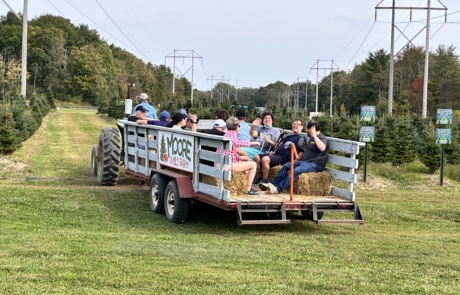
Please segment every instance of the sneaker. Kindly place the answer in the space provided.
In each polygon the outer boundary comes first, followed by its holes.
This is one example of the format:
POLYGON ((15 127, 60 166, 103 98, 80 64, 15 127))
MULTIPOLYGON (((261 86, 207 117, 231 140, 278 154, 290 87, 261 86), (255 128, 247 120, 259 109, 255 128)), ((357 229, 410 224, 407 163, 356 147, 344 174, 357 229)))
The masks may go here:
POLYGON ((279 193, 277 188, 275 186, 271 186, 273 187, 270 187, 269 194, 278 194, 279 193))
POLYGON ((254 178, 253 182, 251 183, 254 184, 259 184, 259 182, 263 179, 259 177, 260 178, 254 178))
POLYGON ((269 190, 273 187, 275 187, 272 183, 268 182, 266 183, 259 183, 259 188, 262 190, 267 191, 269 190))
POLYGON ((246 193, 249 195, 259 195, 259 191, 256 190, 252 188, 246 193))
POLYGON ((259 185, 261 183, 269 183, 269 182, 268 178, 263 178, 259 181, 259 185))

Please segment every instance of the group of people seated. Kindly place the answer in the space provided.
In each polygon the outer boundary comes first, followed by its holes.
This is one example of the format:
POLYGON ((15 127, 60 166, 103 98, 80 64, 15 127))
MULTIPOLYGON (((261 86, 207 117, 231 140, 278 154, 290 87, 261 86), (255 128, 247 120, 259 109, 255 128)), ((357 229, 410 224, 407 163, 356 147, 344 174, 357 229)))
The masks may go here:
MULTIPOLYGON (((237 111, 235 117, 231 117, 227 111, 223 110, 216 112, 216 119, 213 125, 213 129, 207 131, 208 134, 223 136, 231 139, 233 149, 224 151, 224 154, 230 156, 233 164, 223 168, 235 172, 244 172, 248 183, 247 190, 248 195, 259 195, 259 191, 253 188, 252 184, 258 184, 260 189, 267 191, 271 194, 278 194, 290 186, 291 148, 295 148, 295 160, 293 164, 294 178, 303 173, 310 172, 320 172, 324 169, 327 159, 327 139, 321 132, 320 124, 312 120, 307 123, 306 130, 308 137, 304 141, 301 134, 304 126, 303 120, 299 118, 294 119, 292 126, 292 134, 281 133, 279 129, 274 127, 274 116, 268 112, 263 113, 261 118, 257 118, 250 124, 246 123, 247 112, 242 108, 237 111), (283 167, 270 182, 268 176, 270 168, 279 165, 283 167)), ((128 117, 128 121, 152 125, 168 127, 179 130, 188 130, 196 132, 198 120, 196 115, 188 114, 185 109, 181 109, 171 117, 167 111, 161 111, 159 120, 156 114, 156 110, 148 104, 148 96, 144 92, 138 97, 140 103, 135 106, 132 115, 128 117)), ((207 150, 216 150, 212 148, 201 147, 207 150)))

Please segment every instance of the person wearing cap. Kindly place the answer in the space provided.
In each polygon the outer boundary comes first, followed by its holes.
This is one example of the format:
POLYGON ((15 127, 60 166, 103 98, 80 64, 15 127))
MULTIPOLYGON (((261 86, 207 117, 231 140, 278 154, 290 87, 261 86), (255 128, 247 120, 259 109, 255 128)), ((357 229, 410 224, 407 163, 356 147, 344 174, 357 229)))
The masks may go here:
POLYGON ((148 103, 148 96, 146 93, 142 93, 138 96, 137 97, 139 101, 139 104, 134 107, 134 110, 132 114, 135 114, 135 109, 139 106, 143 106, 147 111, 146 117, 154 120, 158 120, 156 110, 153 106, 148 103))
POLYGON ((182 129, 195 132, 197 131, 198 118, 196 115, 192 114, 188 114, 186 110, 182 108, 178 110, 178 113, 181 113, 185 115, 186 117, 186 122, 185 126, 182 127, 182 129))
POLYGON ((167 126, 170 120, 170 113, 165 110, 160 113, 160 120, 150 120, 147 122, 149 125, 153 125, 165 127, 167 126))
MULTIPOLYGON (((176 112, 171 118, 167 126, 165 127, 169 127, 176 130, 185 130, 182 128, 187 127, 187 121, 189 117, 190 116, 188 116, 182 112, 176 112)), ((196 132, 196 121, 193 129, 190 129, 190 131, 196 132)))
POLYGON ((244 108, 240 108, 236 113, 236 116, 240 122, 240 125, 237 137, 239 140, 250 141, 251 141, 252 138, 251 137, 249 134, 250 127, 249 126, 245 121, 247 116, 246 112, 244 108))
MULTIPOLYGON (((253 146, 257 146, 261 143, 257 142, 253 142, 243 141, 237 139, 237 134, 239 127, 239 120, 235 117, 230 117, 226 123, 227 131, 224 136, 230 138, 232 142, 232 150, 225 150, 223 154, 231 156, 232 162, 232 166, 226 166, 225 168, 231 171, 236 172, 244 172, 246 176, 247 180, 247 195, 259 195, 259 191, 252 189, 252 183, 254 179, 256 171, 257 166, 255 162, 249 161, 249 156, 240 156, 238 153, 237 148, 243 146, 248 147, 253 146)), ((216 152, 220 152, 219 150, 216 152)))
POLYGON ((143 106, 141 105, 134 107, 134 114, 128 117, 127 120, 133 122, 135 122, 139 124, 148 124, 148 120, 149 120, 146 116, 147 109, 143 106))

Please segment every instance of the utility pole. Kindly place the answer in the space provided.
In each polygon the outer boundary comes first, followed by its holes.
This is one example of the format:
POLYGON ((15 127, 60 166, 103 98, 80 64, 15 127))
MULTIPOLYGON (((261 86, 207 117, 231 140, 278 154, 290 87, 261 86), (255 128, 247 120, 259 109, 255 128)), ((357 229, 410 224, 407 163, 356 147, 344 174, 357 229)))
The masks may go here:
MULTIPOLYGON (((390 68, 389 79, 388 109, 389 116, 392 114, 393 88, 394 57, 394 28, 398 26, 395 25, 395 10, 410 10, 412 15, 412 10, 427 10, 426 33, 425 57, 424 76, 423 94, 422 113, 422 117, 426 119, 427 105, 427 96, 429 55, 430 23, 430 10, 445 10, 445 22, 447 17, 447 7, 442 4, 439 0, 437 1, 442 7, 435 8, 431 7, 431 1, 427 0, 427 7, 395 7, 395 0, 393 0, 391 7, 382 7, 378 6, 384 1, 381 1, 374 9, 392 9, 391 36, 390 68)), ((410 40, 405 36, 409 41, 403 48, 409 43, 413 40, 413 38, 410 40)), ((402 30, 397 29, 402 33, 402 30)), ((377 11, 376 13, 376 20, 377 18, 377 11)))
POLYGON ((201 59, 201 63, 203 62, 203 58, 193 50, 174 50, 173 52, 166 56, 165 57, 165 67, 166 65, 166 59, 168 58, 172 58, 174 59, 173 66, 173 93, 175 93, 175 72, 176 68, 180 73, 180 77, 184 77, 186 73, 190 70, 191 70, 191 101, 193 104, 193 92, 194 84, 193 86, 194 70, 194 59, 197 58, 201 59), (176 58, 182 58, 182 59, 184 63, 185 59, 191 58, 192 60, 192 65, 183 73, 181 72, 179 68, 176 67, 176 58))
POLYGON ((330 110, 330 116, 332 116, 332 110, 333 90, 333 71, 335 70, 339 70, 339 67, 332 61, 334 60, 317 60, 317 63, 310 68, 310 72, 312 69, 317 71, 316 93, 316 95, 315 112, 318 113, 318 75, 319 69, 323 69, 324 71, 329 70, 331 71, 330 76, 331 74, 331 85, 330 110), (331 66, 330 67, 326 67, 320 68, 319 66, 320 62, 331 62, 331 66))
POLYGON ((26 86, 27 80, 26 82, 27 66, 27 49, 28 19, 28 0, 24 0, 23 20, 23 25, 22 46, 22 54, 21 75, 21 94, 26 100, 26 86))
POLYGON ((427 0, 427 11, 426 32, 426 38, 425 55, 424 76, 423 90, 422 105, 422 118, 426 118, 427 114, 427 96, 428 78, 429 56, 429 50, 430 28, 430 19, 431 1, 427 0))

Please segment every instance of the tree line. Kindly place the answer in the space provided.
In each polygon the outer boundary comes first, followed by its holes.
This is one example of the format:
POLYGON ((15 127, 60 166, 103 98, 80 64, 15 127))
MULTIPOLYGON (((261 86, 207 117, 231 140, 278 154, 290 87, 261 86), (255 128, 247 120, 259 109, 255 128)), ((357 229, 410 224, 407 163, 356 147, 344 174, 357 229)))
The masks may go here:
MULTIPOLYGON (((247 106, 250 120, 261 114, 255 107, 263 107, 274 114, 277 127, 288 128, 295 117, 308 118, 310 112, 315 110, 316 85, 310 81, 298 81, 289 85, 279 81, 257 88, 244 87, 238 88, 223 82, 217 83, 212 90, 194 90, 193 104, 190 98, 192 86, 186 78, 175 79, 175 93, 172 93, 173 75, 169 67, 144 62, 126 50, 108 43, 85 24, 75 25, 68 19, 59 16, 43 15, 30 20, 28 31, 28 73, 26 101, 19 94, 20 88, 22 24, 13 13, 0 17, 0 67, 2 74, 2 90, 0 94, 0 125, 7 140, 2 140, 0 152, 12 152, 20 145, 20 139, 27 139, 41 123, 39 115, 60 104, 90 105, 99 107, 99 112, 117 118, 123 117, 123 104, 130 88, 132 98, 144 91, 149 95, 151 104, 174 113, 179 108, 185 108, 203 118, 214 118, 216 110, 224 109, 233 114, 242 105, 247 106), (23 109, 24 115, 34 117, 36 124, 26 128, 21 126, 18 109, 23 109), (132 82, 137 87, 128 88, 132 82)), ((407 145, 418 150, 422 147, 421 142, 433 135, 434 126, 431 119, 420 119, 423 81, 424 57, 424 47, 412 47, 404 48, 395 58, 393 116, 387 116, 388 84, 390 55, 384 50, 373 51, 350 71, 333 71, 333 93, 332 102, 333 116, 324 116, 317 118, 325 127, 325 134, 346 139, 357 140, 359 123, 356 119, 362 105, 377 105, 376 138, 391 136, 391 132, 384 132, 400 126, 410 126, 407 138, 417 139, 416 143, 407 145)), ((435 51, 430 53, 428 93, 428 117, 434 117, 438 108, 451 108, 456 110, 454 120, 458 122, 460 103, 460 62, 453 46, 440 45, 435 51)), ((330 107, 330 76, 325 76, 318 84, 318 111, 328 114, 330 107)), ((373 161, 380 161, 383 154, 387 161, 397 164, 401 162, 397 153, 390 157, 391 147, 378 147, 383 144, 380 140, 370 147, 373 161)), ((453 137, 458 144, 457 130, 453 137)))

